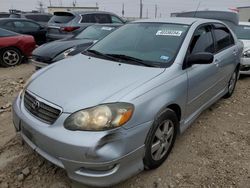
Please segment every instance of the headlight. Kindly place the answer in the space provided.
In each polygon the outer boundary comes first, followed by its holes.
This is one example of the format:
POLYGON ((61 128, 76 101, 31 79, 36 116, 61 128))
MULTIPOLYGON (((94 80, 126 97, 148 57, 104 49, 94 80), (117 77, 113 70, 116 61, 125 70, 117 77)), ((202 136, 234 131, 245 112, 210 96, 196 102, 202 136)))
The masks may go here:
POLYGON ((66 50, 60 54, 56 56, 53 60, 53 61, 57 61, 67 58, 67 57, 71 55, 69 54, 76 50, 76 47, 72 47, 72 48, 66 50))
POLYGON ((79 111, 71 115, 65 120, 64 125, 65 128, 71 130, 97 131, 99 131, 111 129, 119 127, 123 125, 129 121, 132 116, 134 110, 134 106, 132 104, 126 103, 113 103, 111 104, 105 104, 101 105, 91 108, 79 111))
POLYGON ((243 52, 243 57, 245 57, 250 58, 250 49, 243 52))

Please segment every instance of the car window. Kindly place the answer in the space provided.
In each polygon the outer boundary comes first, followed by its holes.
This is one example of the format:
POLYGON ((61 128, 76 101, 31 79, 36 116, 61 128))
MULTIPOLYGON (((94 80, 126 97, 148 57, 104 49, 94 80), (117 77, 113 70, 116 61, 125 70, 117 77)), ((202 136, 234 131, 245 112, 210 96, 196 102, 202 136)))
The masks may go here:
POLYGON ((249 26, 245 25, 239 25, 236 29, 236 33, 235 31, 237 38, 238 36, 238 39, 246 40, 250 40, 250 24, 249 26))
POLYGON ((111 20, 110 15, 104 14, 84 14, 86 15, 82 15, 82 18, 81 23, 111 23, 111 20))
POLYGON ((10 28, 13 28, 14 27, 13 22, 7 22, 3 25, 10 28))
POLYGON ((142 60, 151 64, 163 67, 167 67, 171 65, 175 58, 186 35, 189 26, 180 24, 153 23, 131 23, 123 26, 101 40, 93 46, 90 50, 95 50, 105 54, 121 55, 128 56, 142 60))
POLYGON ((110 15, 106 14, 97 14, 96 13, 95 18, 96 23, 111 23, 111 20, 110 15))
POLYGON ((39 29, 39 25, 31 22, 25 21, 15 21, 13 22, 15 27, 18 28, 24 28, 27 29, 25 28, 39 29))
POLYGON ((189 49, 189 53, 192 54, 198 53, 201 52, 205 52, 214 53, 215 51, 213 38, 211 28, 210 26, 203 26, 196 30, 195 32, 190 45, 189 49))
POLYGON ((0 28, 0 37, 14 36, 18 35, 18 34, 7 30, 3 29, 0 28))
POLYGON ((112 15, 111 15, 112 24, 113 23, 124 23, 121 21, 122 20, 117 17, 112 15))
POLYGON ((74 15, 68 12, 55 12, 51 19, 50 18, 49 23, 67 23, 74 19, 75 17, 74 15))
POLYGON ((10 14, 6 13, 2 13, 1 15, 0 13, 0 18, 6 18, 10 17, 10 14))
POLYGON ((42 15, 38 14, 40 15, 25 15, 26 18, 29 19, 33 20, 37 22, 48 22, 50 20, 51 16, 47 15, 42 15))
POLYGON ((87 39, 98 40, 104 37, 114 31, 117 28, 110 26, 94 25, 88 27, 76 36, 75 38, 80 39, 87 39))
POLYGON ((228 28, 227 29, 224 25, 220 24, 214 24, 214 33, 217 46, 216 51, 218 52, 233 45, 234 45, 234 40, 232 35, 228 28))
POLYGON ((81 23, 96 23, 95 20, 95 19, 94 15, 90 14, 84 14, 86 15, 82 15, 82 18, 81 23))

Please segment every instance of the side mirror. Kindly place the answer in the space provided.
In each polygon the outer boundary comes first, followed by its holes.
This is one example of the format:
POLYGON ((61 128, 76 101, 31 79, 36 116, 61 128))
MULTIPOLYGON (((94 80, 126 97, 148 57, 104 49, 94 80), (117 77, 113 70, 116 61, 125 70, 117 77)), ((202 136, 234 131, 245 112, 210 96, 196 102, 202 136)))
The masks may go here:
POLYGON ((211 53, 203 52, 199 52, 201 53, 198 53, 191 55, 187 58, 187 63, 186 61, 187 67, 193 66, 191 65, 195 64, 210 64, 212 63, 214 59, 214 55, 211 53))

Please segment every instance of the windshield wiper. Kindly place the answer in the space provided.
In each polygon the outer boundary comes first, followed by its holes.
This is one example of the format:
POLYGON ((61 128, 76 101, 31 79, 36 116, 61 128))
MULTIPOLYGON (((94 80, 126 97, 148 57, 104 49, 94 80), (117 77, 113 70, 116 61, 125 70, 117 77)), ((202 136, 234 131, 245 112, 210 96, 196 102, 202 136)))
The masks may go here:
POLYGON ((117 58, 121 60, 123 60, 135 62, 138 64, 149 67, 156 67, 155 65, 146 63, 146 62, 140 59, 133 57, 121 54, 105 54, 112 57, 117 58))
POLYGON ((113 57, 108 55, 95 50, 89 50, 91 49, 85 51, 87 51, 87 52, 97 55, 97 56, 101 56, 107 59, 108 59, 112 60, 117 61, 117 58, 113 57))

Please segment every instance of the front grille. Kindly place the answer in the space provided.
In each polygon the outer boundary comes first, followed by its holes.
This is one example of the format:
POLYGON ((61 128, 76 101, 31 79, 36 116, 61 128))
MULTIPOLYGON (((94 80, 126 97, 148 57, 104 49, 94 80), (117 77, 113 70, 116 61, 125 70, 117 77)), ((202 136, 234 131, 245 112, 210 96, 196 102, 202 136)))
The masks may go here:
POLYGON ((30 93, 26 91, 24 97, 24 105, 27 110, 34 116, 40 120, 41 120, 49 124, 53 124, 57 119, 59 116, 61 112, 62 111, 58 109, 48 105, 43 102, 40 101, 31 94, 30 93))

